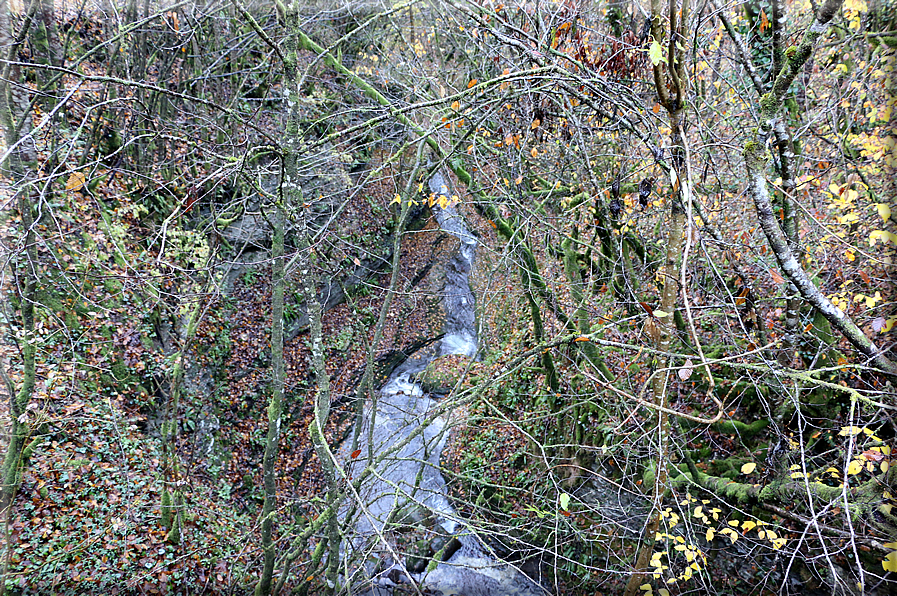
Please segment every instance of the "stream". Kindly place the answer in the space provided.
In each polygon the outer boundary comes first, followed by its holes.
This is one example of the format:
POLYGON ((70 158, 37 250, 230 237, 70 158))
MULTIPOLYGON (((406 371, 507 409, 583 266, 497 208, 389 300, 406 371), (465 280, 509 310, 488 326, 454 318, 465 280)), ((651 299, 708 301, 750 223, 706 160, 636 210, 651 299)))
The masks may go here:
MULTIPOLYGON (((366 555, 365 581, 354 586, 351 593, 363 596, 391 596, 398 584, 417 583, 422 590, 445 596, 540 596, 545 593, 541 587, 516 568, 491 556, 481 541, 454 509, 446 497, 446 483, 439 469, 440 457, 446 441, 446 420, 440 416, 432 419, 431 409, 437 402, 412 379, 436 358, 447 355, 462 355, 473 358, 477 356, 477 341, 474 297, 470 289, 469 276, 476 254, 477 240, 467 228, 464 219, 452 206, 442 210, 437 204, 432 210, 442 230, 460 239, 460 249, 446 265, 446 280, 442 298, 445 313, 444 336, 438 344, 416 352, 394 370, 380 391, 375 408, 367 403, 359 448, 366 455, 371 444, 375 456, 391 449, 396 450, 381 461, 363 485, 359 494, 362 505, 352 535, 346 542, 345 550, 366 555), (396 518, 396 509, 428 529, 429 538, 439 543, 430 549, 441 554, 441 561, 428 571, 410 555, 396 556, 399 549, 387 546, 383 538, 389 516, 396 518)), ((438 196, 451 196, 446 180, 438 171, 429 181, 429 189, 438 196)), ((350 475, 359 474, 367 462, 363 455, 349 465, 350 475)))

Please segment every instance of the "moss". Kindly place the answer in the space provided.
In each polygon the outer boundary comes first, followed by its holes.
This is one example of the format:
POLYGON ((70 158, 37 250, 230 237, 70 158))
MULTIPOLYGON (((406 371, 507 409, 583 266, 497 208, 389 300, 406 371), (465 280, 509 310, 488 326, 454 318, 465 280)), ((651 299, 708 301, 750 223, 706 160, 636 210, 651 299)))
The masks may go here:
POLYGON ((120 384, 134 384, 136 380, 129 367, 121 360, 117 360, 110 365, 110 372, 115 381, 120 384))
POLYGON ((41 436, 40 438, 36 438, 29 442, 29 443, 22 451, 21 457, 24 462, 29 462, 33 454, 33 452, 38 443, 44 439, 41 436))
POLYGON ((748 438, 757 434, 767 427, 769 423, 769 419, 763 418, 747 424, 737 420, 730 420, 717 422, 712 426, 715 430, 722 433, 738 435, 744 438, 748 438))
POLYGON ((743 153, 746 164, 750 170, 760 171, 764 169, 766 165, 771 159, 771 155, 766 147, 755 141, 745 141, 743 153))
POLYGON ((164 528, 167 530, 171 529, 172 525, 172 505, 171 496, 167 488, 163 488, 161 499, 161 522, 164 528))
POLYGON ((425 370, 417 376, 425 391, 435 393, 447 393, 460 383, 463 388, 471 388, 481 376, 475 372, 483 366, 472 362, 467 357, 455 355, 448 355, 437 359, 429 363, 425 370))
MULTIPOLYGON (((705 474, 699 471, 698 476, 697 483, 720 497, 732 499, 743 505, 748 504, 757 499, 758 493, 757 488, 752 485, 732 481, 725 478, 716 477, 705 474)), ((683 473, 678 476, 671 481, 672 486, 690 485, 695 483, 695 480, 691 478, 689 474, 683 473)))
POLYGON ((777 110, 778 106, 775 96, 771 93, 766 93, 761 97, 760 102, 761 111, 763 114, 770 115, 774 114, 777 110))
POLYGON ((654 462, 650 462, 645 469, 642 476, 642 489, 648 493, 652 492, 655 482, 656 477, 655 466, 654 462))
POLYGON ((170 531, 166 534, 166 539, 168 543, 175 545, 179 544, 180 538, 180 522, 176 519, 170 531))
POLYGON ((747 463, 750 460, 743 458, 733 457, 729 458, 713 460, 710 464, 710 470, 713 475, 718 476, 722 479, 732 480, 736 478, 741 474, 740 470, 743 464, 747 463))
POLYGON ((108 279, 103 282, 104 289, 111 294, 117 294, 121 292, 123 287, 123 283, 117 280, 108 279))

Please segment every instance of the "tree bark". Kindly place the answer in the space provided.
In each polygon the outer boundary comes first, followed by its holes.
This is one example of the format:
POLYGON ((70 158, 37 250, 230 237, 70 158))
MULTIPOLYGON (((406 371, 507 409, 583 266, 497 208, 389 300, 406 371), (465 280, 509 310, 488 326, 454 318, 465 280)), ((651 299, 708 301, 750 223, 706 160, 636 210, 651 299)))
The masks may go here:
POLYGON ((255 594, 259 596, 270 595, 275 559, 275 546, 273 538, 274 519, 277 505, 276 486, 276 462, 278 453, 282 411, 284 380, 283 329, 284 289, 285 282, 284 269, 284 236, 285 218, 283 206, 279 204, 275 210, 272 246, 272 319, 271 330, 272 392, 267 412, 268 416, 268 429, 263 464, 264 501, 262 514, 261 531, 264 560, 262 572, 255 594))

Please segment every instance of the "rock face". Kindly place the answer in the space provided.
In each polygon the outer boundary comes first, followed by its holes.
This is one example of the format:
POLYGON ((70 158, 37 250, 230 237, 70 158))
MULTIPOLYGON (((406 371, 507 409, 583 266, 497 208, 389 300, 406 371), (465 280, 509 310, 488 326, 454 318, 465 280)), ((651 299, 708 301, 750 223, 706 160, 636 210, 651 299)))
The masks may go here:
MULTIPOLYGON (((314 230, 331 224, 354 186, 348 170, 354 159, 349 155, 338 151, 331 146, 325 145, 316 148, 313 152, 299 158, 299 183, 306 204, 302 214, 306 219, 305 225, 314 230)), ((245 199, 243 206, 243 213, 226 224, 220 222, 219 234, 240 252, 260 250, 269 246, 273 231, 271 225, 275 208, 270 199, 264 196, 256 196, 245 199)), ((268 172, 260 176, 261 188, 270 196, 275 196, 279 193, 280 174, 268 172)), ((287 238, 298 232, 298 218, 288 218, 286 225, 287 238)))

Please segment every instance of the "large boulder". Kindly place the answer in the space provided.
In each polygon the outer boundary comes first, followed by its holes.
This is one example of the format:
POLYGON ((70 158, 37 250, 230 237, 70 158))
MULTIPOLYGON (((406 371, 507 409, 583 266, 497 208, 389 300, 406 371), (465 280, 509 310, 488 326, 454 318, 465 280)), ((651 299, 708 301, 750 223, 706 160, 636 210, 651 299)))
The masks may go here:
POLYGON ((461 355, 449 355, 439 357, 430 362, 424 370, 417 375, 417 380, 425 392, 433 394, 445 395, 456 389, 469 389, 481 378, 484 372, 482 363, 474 362, 468 357, 461 355))

